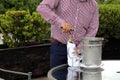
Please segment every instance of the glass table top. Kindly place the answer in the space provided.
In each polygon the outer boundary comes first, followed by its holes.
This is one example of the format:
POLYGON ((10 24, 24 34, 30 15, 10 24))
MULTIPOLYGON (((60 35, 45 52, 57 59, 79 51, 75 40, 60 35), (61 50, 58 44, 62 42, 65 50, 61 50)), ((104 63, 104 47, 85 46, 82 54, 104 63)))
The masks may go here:
POLYGON ((51 80, 120 80, 120 60, 104 60, 106 61, 102 61, 102 65, 103 64, 100 68, 92 68, 76 67, 70 67, 66 64, 61 65, 56 67, 52 69, 48 72, 48 79, 51 80))

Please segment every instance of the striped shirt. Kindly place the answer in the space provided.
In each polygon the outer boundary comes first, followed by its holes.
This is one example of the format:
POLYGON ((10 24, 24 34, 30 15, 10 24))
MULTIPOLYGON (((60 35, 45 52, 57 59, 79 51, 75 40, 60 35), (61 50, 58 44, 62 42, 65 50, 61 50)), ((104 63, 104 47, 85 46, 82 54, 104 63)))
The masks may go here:
POLYGON ((58 40, 59 41, 65 44, 67 44, 68 38, 69 34, 70 35, 69 31, 68 33, 62 33, 61 24, 64 22, 66 22, 72 25, 72 27, 74 30, 75 31, 71 31, 71 35, 72 33, 74 43, 79 47, 81 47, 82 43, 82 39, 85 37, 95 37, 98 30, 99 23, 98 12, 99 12, 98 9, 98 5, 95 0, 86 0, 88 1, 84 0, 44 0, 38 5, 37 10, 43 18, 51 24, 51 37, 58 40))

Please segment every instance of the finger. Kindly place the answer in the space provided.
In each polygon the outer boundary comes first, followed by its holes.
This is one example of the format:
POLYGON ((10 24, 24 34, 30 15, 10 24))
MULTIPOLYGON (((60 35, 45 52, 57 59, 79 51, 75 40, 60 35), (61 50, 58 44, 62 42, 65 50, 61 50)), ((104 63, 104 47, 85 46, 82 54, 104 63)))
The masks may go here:
POLYGON ((76 52, 72 52, 72 54, 77 55, 77 53, 76 52))
POLYGON ((73 52, 74 55, 78 56, 79 54, 77 52, 73 52))
POLYGON ((69 32, 71 29, 71 25, 67 25, 69 26, 67 28, 69 32))
POLYGON ((63 28, 62 32, 65 33, 65 30, 63 28))
POLYGON ((62 32, 65 33, 68 31, 64 29, 63 28, 62 32))
POLYGON ((70 26, 68 25, 66 25, 66 31, 67 33, 70 29, 70 26))
POLYGON ((69 31, 69 28, 66 26, 67 27, 63 29, 64 34, 65 33, 69 31))
POLYGON ((75 46, 74 50, 76 51, 77 49, 75 46))
POLYGON ((73 49, 75 49, 73 53, 73 54, 77 55, 77 56, 81 54, 80 51, 76 50, 76 48, 73 49))

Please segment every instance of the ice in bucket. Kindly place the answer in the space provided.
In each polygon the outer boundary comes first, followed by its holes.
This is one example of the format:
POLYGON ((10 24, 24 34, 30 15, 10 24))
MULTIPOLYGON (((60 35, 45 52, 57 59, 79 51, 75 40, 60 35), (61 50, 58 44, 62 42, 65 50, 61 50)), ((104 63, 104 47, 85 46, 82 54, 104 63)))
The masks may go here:
POLYGON ((102 50, 102 41, 105 39, 98 37, 85 37, 85 39, 84 37, 82 41, 83 43, 83 51, 84 57, 83 55, 82 65, 84 65, 86 67, 99 67, 101 64, 102 50))

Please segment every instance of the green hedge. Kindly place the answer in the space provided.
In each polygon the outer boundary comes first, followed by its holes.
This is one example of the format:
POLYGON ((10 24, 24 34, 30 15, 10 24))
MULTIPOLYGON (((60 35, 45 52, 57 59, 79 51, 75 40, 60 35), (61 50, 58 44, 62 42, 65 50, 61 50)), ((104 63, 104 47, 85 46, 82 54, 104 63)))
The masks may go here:
POLYGON ((12 10, 10 9, 15 10, 29 10, 32 14, 32 12, 36 11, 36 9, 38 5, 42 0, 0 0, 0 14, 4 13, 8 10, 12 10))
POLYGON ((100 4, 120 4, 120 0, 95 0, 100 4))
POLYGON ((120 0, 105 0, 104 3, 107 4, 120 4, 120 0))
POLYGON ((113 38, 120 39, 120 8, 119 10, 120 6, 120 5, 116 5, 110 4, 111 5, 105 4, 101 4, 100 6, 99 4, 99 9, 100 13, 99 11, 100 15, 99 13, 100 21, 100 27, 97 35, 100 36, 107 38, 113 38))
POLYGON ((0 31, 3 35, 4 39, 4 43, 10 47, 14 47, 23 46, 27 43, 34 41, 35 42, 39 42, 43 41, 44 38, 46 38, 46 35, 48 37, 50 33, 49 32, 50 30, 49 25, 37 12, 33 12, 31 15, 29 11, 22 10, 16 11, 10 11, 12 10, 8 11, 4 14, 0 15, 0 31))

